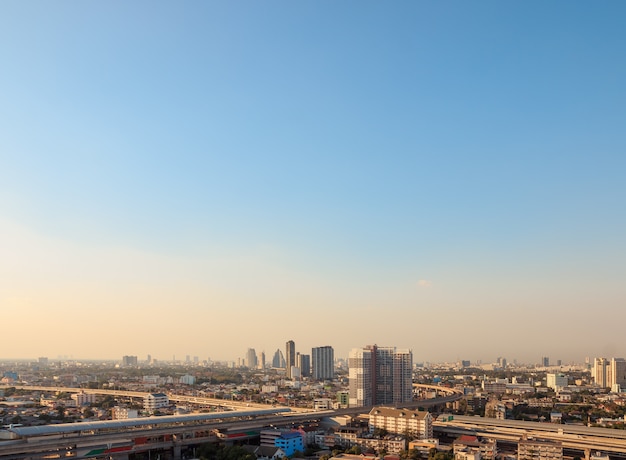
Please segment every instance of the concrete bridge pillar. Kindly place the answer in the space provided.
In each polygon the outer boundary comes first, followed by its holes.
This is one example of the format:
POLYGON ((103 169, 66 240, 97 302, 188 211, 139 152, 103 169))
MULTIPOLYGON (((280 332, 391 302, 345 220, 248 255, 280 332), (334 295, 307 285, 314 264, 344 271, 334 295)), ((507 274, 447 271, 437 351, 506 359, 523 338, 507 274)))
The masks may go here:
POLYGON ((585 460, 590 460, 591 451, 592 450, 588 448, 587 449, 586 448, 584 452, 585 458, 585 460))
POLYGON ((173 446, 173 459, 176 460, 181 460, 182 457, 181 450, 182 452, 181 445, 178 444, 173 446))

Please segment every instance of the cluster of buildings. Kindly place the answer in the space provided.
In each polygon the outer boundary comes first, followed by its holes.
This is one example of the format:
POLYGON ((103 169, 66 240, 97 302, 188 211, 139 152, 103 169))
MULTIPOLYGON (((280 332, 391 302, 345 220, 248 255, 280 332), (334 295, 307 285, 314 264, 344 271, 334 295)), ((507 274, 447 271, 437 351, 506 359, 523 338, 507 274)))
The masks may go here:
POLYGON ((290 456, 299 451, 303 451, 308 445, 315 445, 322 449, 330 450, 340 445, 345 450, 357 447, 362 451, 385 452, 397 454, 408 449, 411 441, 419 445, 437 445, 437 441, 433 439, 432 415, 426 411, 422 411, 379 406, 372 409, 369 413, 368 422, 345 425, 341 422, 331 427, 323 428, 319 426, 303 427, 283 430, 279 429, 263 430, 260 434, 260 446, 265 448, 272 447, 279 448, 282 454, 290 456))
POLYGON ((596 385, 603 388, 611 388, 612 391, 618 393, 622 391, 621 389, 626 387, 626 360, 622 358, 613 358, 609 359, 605 358, 595 358, 592 372, 592 376, 596 385))
MULTIPOLYGON (((274 354, 270 367, 277 369, 285 369, 287 379, 292 379, 311 378, 319 381, 335 379, 335 366, 334 349, 330 346, 313 347, 310 354, 296 352, 295 342, 291 340, 286 342, 285 349, 285 354, 278 348, 274 354)), ((265 369, 270 364, 266 362, 265 352, 261 352, 259 357, 254 348, 248 348, 243 365, 251 369, 265 369)))

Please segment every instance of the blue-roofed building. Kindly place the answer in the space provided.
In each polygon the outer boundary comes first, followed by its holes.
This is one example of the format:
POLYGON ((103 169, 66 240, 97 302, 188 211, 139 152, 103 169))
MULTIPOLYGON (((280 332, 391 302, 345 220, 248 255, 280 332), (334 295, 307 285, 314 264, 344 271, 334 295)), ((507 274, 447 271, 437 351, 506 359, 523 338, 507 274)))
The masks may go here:
POLYGON ((287 456, 291 456, 297 451, 304 452, 304 446, 302 434, 298 432, 289 432, 287 433, 283 433, 278 437, 274 441, 275 447, 280 448, 287 456))

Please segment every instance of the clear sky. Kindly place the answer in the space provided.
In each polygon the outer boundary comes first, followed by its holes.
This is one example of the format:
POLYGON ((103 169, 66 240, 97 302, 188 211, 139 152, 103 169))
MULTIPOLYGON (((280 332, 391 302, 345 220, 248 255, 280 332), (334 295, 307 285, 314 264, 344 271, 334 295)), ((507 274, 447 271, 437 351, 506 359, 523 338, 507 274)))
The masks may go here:
POLYGON ((586 356, 625 356, 626 292, 626 3, 622 1, 433 2, 429 1, 227 1, 39 2, 18 0, 0 4, 0 359, 66 355, 78 358, 119 358, 123 355, 235 360, 252 347, 270 356, 290 338, 304 354, 313 346, 333 345, 339 358, 368 343, 413 349, 415 361, 495 360, 497 356, 537 363, 541 356, 579 362, 586 356))

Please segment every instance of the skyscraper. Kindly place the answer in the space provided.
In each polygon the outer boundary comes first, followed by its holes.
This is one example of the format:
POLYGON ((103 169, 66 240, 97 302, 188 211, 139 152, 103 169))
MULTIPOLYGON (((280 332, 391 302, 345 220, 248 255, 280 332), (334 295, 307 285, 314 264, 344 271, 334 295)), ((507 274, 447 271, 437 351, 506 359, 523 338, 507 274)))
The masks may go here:
POLYGON ((609 381, 611 388, 615 385, 619 385, 623 389, 626 385, 626 361, 622 358, 612 358, 610 364, 610 381, 609 381))
POLYGON ((300 375, 303 377, 310 377, 311 373, 311 359, 310 355, 308 355, 297 353, 296 355, 297 357, 296 364, 299 369, 300 367, 300 375))
POLYGON ((610 368, 608 360, 605 358, 595 358, 594 361, 593 373, 593 377, 595 385, 599 386, 604 388, 609 386, 609 376, 610 368))
POLYGON ((277 349, 273 356, 272 363, 272 367, 277 369, 280 368, 284 368, 285 366, 285 359, 281 350, 277 349))
POLYGON ((611 388, 615 385, 626 386, 626 361, 622 358, 612 358, 609 360, 605 358, 595 358, 594 361, 593 373, 594 383, 598 386, 604 388, 611 388))
POLYGON ((412 352, 408 350, 398 350, 394 347, 379 347, 374 345, 359 349, 353 349, 349 355, 349 382, 350 406, 355 407, 388 404, 398 404, 412 401, 412 352))
POLYGON ((286 374, 288 378, 292 378, 291 368, 296 365, 295 346, 295 342, 291 340, 286 343, 286 352, 285 356, 286 362, 286 374))
POLYGON ((256 369, 258 366, 258 361, 255 349, 253 348, 249 348, 246 355, 246 364, 248 368, 252 369, 256 369))
POLYGON ((330 346, 312 348, 312 378, 316 380, 330 380, 334 379, 334 349, 330 346))

